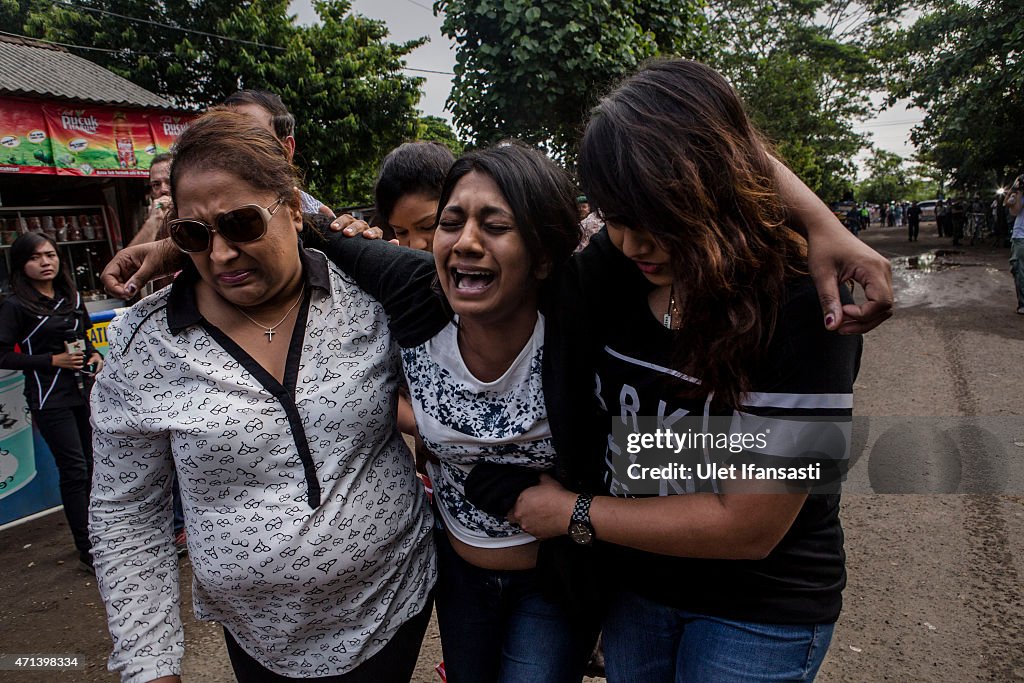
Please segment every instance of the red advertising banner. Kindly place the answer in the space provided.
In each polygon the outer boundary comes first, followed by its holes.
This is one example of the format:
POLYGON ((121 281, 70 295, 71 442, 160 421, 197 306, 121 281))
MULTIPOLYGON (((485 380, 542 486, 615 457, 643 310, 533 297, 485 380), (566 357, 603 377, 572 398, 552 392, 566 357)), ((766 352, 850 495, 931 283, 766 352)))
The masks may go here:
POLYGON ((195 116, 188 114, 143 111, 100 106, 55 103, 16 98, 0 98, 0 173, 29 173, 77 176, 136 177, 146 178, 153 156, 166 152, 195 116))
POLYGON ((193 119, 193 115, 151 113, 148 116, 152 139, 155 145, 156 153, 168 153, 175 140, 185 129, 193 119))
POLYGON ((51 138, 57 173, 61 175, 91 176, 149 177, 145 166, 140 167, 140 156, 145 160, 146 149, 153 146, 146 116, 131 111, 78 105, 47 104, 42 105, 51 138))
POLYGON ((15 98, 0 98, 0 173, 54 174, 54 163, 51 143, 42 109, 39 103, 15 98))

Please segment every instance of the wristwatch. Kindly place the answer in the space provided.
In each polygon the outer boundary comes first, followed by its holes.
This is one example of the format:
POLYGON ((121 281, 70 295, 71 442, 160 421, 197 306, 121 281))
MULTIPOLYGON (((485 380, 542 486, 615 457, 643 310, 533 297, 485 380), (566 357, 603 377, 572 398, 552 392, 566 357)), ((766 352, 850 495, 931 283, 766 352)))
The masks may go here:
POLYGON ((568 528, 568 534, 573 541, 577 544, 587 546, 591 545, 594 539, 595 535, 594 529, 591 523, 589 511, 593 496, 589 494, 579 494, 575 503, 568 528))

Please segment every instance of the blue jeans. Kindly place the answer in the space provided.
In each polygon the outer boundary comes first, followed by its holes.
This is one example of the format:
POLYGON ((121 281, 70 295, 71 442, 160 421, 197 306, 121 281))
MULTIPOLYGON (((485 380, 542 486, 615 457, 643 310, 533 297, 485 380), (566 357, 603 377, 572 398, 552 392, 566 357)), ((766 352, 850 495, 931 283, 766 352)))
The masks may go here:
POLYGON ((811 681, 816 675, 831 640, 834 624, 802 625, 784 625, 736 621, 696 614, 664 605, 631 593, 622 593, 614 597, 605 620, 602 639, 608 683, 641 683, 811 681))
POLYGON ((596 641, 598 625, 584 625, 573 621, 562 607, 544 598, 540 592, 535 571, 501 571, 482 569, 470 564, 457 555, 443 530, 435 530, 438 549, 438 579, 435 604, 448 683, 578 683, 596 641))
POLYGON ((173 477, 172 492, 173 528, 173 532, 175 536, 184 529, 184 518, 183 505, 181 497, 177 475, 173 477))

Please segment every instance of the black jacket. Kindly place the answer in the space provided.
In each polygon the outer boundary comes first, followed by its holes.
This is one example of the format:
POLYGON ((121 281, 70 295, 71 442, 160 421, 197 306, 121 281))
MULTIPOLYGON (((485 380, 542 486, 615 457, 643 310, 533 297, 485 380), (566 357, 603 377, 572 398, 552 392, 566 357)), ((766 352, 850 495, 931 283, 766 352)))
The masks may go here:
MULTIPOLYGON (((87 403, 86 397, 79 388, 77 373, 52 366, 52 355, 65 352, 65 340, 70 329, 77 339, 86 339, 86 359, 97 351, 87 335, 92 323, 80 294, 75 293, 75 306, 64 313, 56 313, 46 316, 34 313, 18 295, 9 296, 0 307, 0 368, 24 371, 25 378, 25 398, 31 410, 77 406, 87 403), (20 353, 14 350, 15 344, 20 348, 20 353)), ((51 299, 40 294, 38 300, 45 308, 54 309, 65 308, 63 298, 51 299)))

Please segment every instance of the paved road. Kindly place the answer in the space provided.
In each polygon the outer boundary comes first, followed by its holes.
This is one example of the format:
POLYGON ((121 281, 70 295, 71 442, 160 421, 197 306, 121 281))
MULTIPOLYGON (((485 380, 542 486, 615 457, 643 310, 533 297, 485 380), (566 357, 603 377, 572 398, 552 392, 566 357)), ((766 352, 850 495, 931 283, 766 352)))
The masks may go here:
MULTIPOLYGON (((845 606, 820 681, 997 681, 1024 680, 1024 487, 1018 477, 1024 466, 1024 316, 1016 316, 1005 250, 967 246, 950 255, 948 241, 928 236, 909 244, 900 230, 871 228, 861 236, 895 262, 898 316, 867 336, 856 396, 858 414, 872 416, 868 429, 859 435, 866 453, 851 476, 852 494, 844 495, 843 520, 846 527, 849 577, 845 606), (870 494, 873 484, 894 479, 884 467, 895 467, 902 490, 948 490, 951 494, 870 494), (950 453, 958 457, 959 469, 950 467, 950 453), (1004 495, 987 495, 985 486, 1004 495)), ((6 567, 0 575, 0 651, 81 653, 89 665, 70 680, 88 682, 117 680, 103 668, 109 645, 94 579, 76 569, 60 515, 52 516, 0 533, 6 567)), ((218 626, 195 623, 186 613, 186 680, 195 683, 231 681, 218 626)), ((441 654, 435 628, 425 641, 415 681, 435 681, 431 671, 441 654)), ((53 681, 53 674, 0 673, 0 681, 53 681)))
POLYGON ((1024 680, 1024 495, 1020 474, 1024 463, 1024 316, 1018 316, 1004 249, 953 246, 930 235, 908 244, 901 230, 872 228, 862 237, 893 261, 898 311, 893 320, 866 336, 863 364, 856 388, 856 414, 883 417, 872 421, 873 434, 864 440, 867 458, 903 463, 905 490, 975 491, 975 495, 844 495, 843 517, 847 535, 849 581, 844 608, 820 681, 1024 680), (984 430, 992 433, 991 443, 971 443, 984 430), (959 455, 959 480, 948 464, 959 455), (994 482, 991 471, 1001 471, 1005 479, 994 482), (985 495, 996 489, 1010 495, 985 495))

